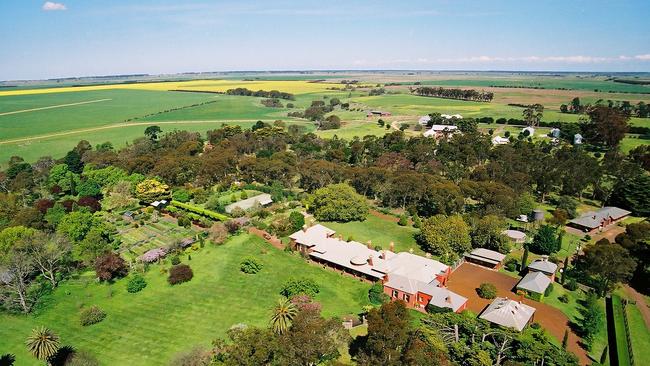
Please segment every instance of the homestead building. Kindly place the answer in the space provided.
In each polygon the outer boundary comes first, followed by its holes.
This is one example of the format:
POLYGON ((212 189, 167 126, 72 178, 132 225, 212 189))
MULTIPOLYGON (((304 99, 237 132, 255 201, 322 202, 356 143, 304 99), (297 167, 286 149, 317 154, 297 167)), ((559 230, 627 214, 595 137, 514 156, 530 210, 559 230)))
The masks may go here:
POLYGON ((422 311, 429 305, 441 308, 447 308, 457 312, 464 310, 467 304, 467 299, 449 290, 445 286, 451 273, 451 268, 443 263, 407 252, 394 253, 391 246, 391 250, 375 251, 369 241, 367 245, 354 241, 346 241, 340 236, 336 236, 334 231, 322 225, 318 224, 293 233, 290 237, 292 247, 313 261, 365 280, 373 282, 381 282, 384 287, 384 293, 394 300, 403 300, 409 307, 422 311))
POLYGON ((569 221, 568 226, 578 229, 588 234, 592 234, 601 231, 606 230, 609 226, 619 222, 631 214, 631 212, 617 207, 604 207, 596 211, 591 211, 584 214, 579 217, 569 221))

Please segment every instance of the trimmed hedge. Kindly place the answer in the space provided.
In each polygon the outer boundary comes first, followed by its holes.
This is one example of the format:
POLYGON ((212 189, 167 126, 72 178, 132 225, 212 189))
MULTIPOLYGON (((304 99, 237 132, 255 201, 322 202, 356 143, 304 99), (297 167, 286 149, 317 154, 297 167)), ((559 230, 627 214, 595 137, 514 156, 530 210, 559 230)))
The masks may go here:
POLYGON ((229 219, 229 217, 219 213, 189 204, 176 201, 172 200, 171 205, 193 213, 207 217, 216 220, 221 221, 225 221, 229 219))

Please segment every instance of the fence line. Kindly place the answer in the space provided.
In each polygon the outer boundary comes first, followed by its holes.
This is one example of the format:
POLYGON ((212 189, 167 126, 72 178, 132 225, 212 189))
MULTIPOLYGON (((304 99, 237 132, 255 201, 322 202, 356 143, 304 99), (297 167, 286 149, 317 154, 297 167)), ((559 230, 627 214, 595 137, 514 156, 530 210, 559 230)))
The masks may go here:
POLYGON ((627 311, 627 301, 626 299, 622 299, 622 307, 623 317, 625 328, 628 352, 629 353, 630 361, 631 366, 635 366, 634 356, 631 339, 631 335, 628 322, 627 311))

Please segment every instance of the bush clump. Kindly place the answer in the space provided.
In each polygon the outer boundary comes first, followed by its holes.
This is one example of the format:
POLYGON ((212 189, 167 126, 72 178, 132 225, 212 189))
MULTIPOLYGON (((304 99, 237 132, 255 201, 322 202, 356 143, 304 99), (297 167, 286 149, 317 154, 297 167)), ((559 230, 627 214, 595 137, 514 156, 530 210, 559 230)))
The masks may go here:
POLYGON ((568 298, 567 294, 563 294, 558 297, 558 300, 563 303, 568 303, 569 301, 569 296, 568 298))
POLYGON ((248 274, 255 274, 262 270, 263 266, 264 265, 255 258, 251 257, 247 257, 241 262, 240 266, 240 270, 245 273, 248 274))
POLYGON ((513 258, 509 258, 505 263, 504 267, 505 267, 507 271, 514 272, 518 270, 519 261, 517 259, 513 258))
POLYGON ((83 326, 87 326, 98 323, 104 320, 106 316, 105 312, 97 306, 92 306, 81 311, 80 318, 80 324, 83 326))
POLYGON ((482 298, 487 299, 493 299, 497 296, 497 291, 496 286, 490 283, 482 283, 477 290, 478 295, 482 298))
POLYGON ((181 283, 190 281, 193 277, 193 272, 191 268, 187 265, 183 264, 179 264, 172 267, 169 272, 168 282, 172 285, 180 284, 181 283))
POLYGON ((373 305, 380 305, 386 303, 390 300, 389 296, 384 293, 383 290, 383 285, 380 283, 375 283, 370 289, 368 294, 369 300, 373 305))
POLYGON ((290 298, 294 296, 303 294, 311 297, 315 297, 318 292, 319 294, 319 286, 314 280, 306 278, 299 279, 291 279, 286 282, 282 288, 280 294, 288 298, 290 298))
POLYGON ((548 297, 552 292, 553 290, 553 283, 551 283, 546 289, 544 293, 544 296, 548 297))
POLYGON ((127 291, 130 293, 136 293, 140 291, 145 288, 147 284, 144 278, 140 275, 136 275, 131 278, 127 284, 127 291))

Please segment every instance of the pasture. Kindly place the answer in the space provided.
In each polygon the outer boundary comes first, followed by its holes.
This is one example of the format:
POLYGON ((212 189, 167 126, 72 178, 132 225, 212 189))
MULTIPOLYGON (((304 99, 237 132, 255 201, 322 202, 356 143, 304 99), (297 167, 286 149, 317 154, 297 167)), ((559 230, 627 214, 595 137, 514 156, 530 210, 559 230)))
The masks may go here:
POLYGON ((127 277, 112 284, 96 283, 91 272, 64 283, 49 298, 35 315, 27 316, 0 314, 0 350, 15 353, 18 365, 42 365, 28 353, 24 343, 32 328, 45 324, 60 335, 62 343, 93 354, 105 365, 166 365, 175 353, 191 349, 195 345, 208 346, 213 339, 225 336, 225 332, 233 325, 243 323, 259 326, 266 326, 283 283, 293 276, 302 276, 314 279, 321 288, 315 300, 322 303, 324 317, 358 313, 367 302, 369 285, 320 267, 309 264, 298 256, 279 251, 257 237, 241 234, 218 246, 210 244, 196 252, 192 251, 191 261, 184 255, 181 260, 193 269, 194 277, 190 282, 175 286, 169 285, 160 269, 169 267, 169 263, 152 266, 144 276, 149 285, 140 292, 133 294, 126 292, 127 277), (81 307, 97 305, 107 312, 107 318, 101 323, 86 327, 80 326, 78 315, 81 307), (257 275, 247 275, 240 272, 240 262, 247 256, 257 257, 265 266, 257 275))

